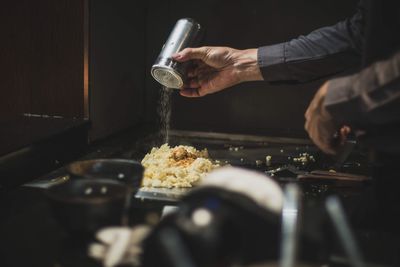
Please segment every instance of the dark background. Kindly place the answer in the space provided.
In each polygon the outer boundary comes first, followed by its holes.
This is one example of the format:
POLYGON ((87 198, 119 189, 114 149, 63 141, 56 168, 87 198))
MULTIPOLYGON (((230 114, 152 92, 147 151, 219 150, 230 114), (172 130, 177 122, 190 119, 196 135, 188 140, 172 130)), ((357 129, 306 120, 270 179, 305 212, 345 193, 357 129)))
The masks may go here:
MULTIPOLYGON (((206 30, 206 35, 202 44, 214 46, 228 46, 241 49, 257 47, 287 41, 301 34, 306 34, 313 30, 322 26, 328 26, 353 14, 357 1, 327 0, 318 1, 310 0, 278 0, 261 1, 257 0, 239 1, 218 0, 189 1, 180 0, 176 1, 150 1, 147 28, 147 43, 148 71, 175 21, 182 17, 191 17, 197 20, 206 30)), ((289 85, 271 86, 264 82, 258 82, 242 84, 225 91, 198 99, 186 99, 175 93, 173 99, 172 120, 173 128, 195 130, 258 134, 286 133, 290 132, 303 134, 304 112, 310 100, 321 81, 300 85, 289 85)), ((146 90, 151 94, 161 89, 151 78, 146 78, 146 90)), ((149 96, 147 106, 147 118, 154 116, 154 99, 149 96)))
POLYGON ((1 2, 0 15, 0 121, 12 119, 25 113, 36 114, 42 114, 71 117, 84 117, 83 101, 84 97, 83 87, 84 41, 83 43, 84 30, 83 26, 84 16, 83 1, 77 0, 40 0, 36 1, 24 0, 9 0, 1 2))
MULTIPOLYGON (((89 117, 92 122, 90 140, 98 140, 129 127, 145 122, 157 124, 157 103, 161 86, 150 77, 150 69, 175 22, 181 17, 191 17, 199 21, 206 30, 203 45, 222 45, 241 49, 250 48, 286 41, 325 25, 330 25, 353 14, 357 0, 250 0, 230 1, 226 0, 176 1, 89 0, 6 0, 0 10, 0 30, 1 34, 0 53, 0 122, 26 113, 73 118, 89 117), (89 103, 85 101, 85 66, 89 71, 89 103), (89 61, 85 63, 85 44, 88 44, 89 61), (86 104, 90 104, 89 115, 85 110, 86 104), (84 25, 89 22, 87 33, 84 25)), ((175 92, 172 101, 172 127, 180 129, 259 134, 270 134, 275 131, 303 133, 303 113, 310 99, 321 81, 308 84, 271 86, 263 82, 243 84, 222 92, 199 99, 189 99, 181 97, 175 92)))
POLYGON ((144 121, 145 85, 146 72, 145 65, 145 57, 147 44, 145 40, 146 34, 146 21, 147 9, 145 0, 140 6, 135 0, 91 0, 89 13, 89 48, 90 64, 89 68, 90 108, 90 119, 92 125, 90 135, 91 140, 101 139, 130 126, 144 121))

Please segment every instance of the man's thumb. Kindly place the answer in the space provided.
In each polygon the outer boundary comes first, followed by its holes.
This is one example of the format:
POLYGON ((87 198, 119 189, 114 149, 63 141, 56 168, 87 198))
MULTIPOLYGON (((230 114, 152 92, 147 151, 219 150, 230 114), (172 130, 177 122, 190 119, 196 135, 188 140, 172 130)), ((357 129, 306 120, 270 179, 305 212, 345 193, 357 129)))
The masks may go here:
POLYGON ((207 48, 205 47, 202 47, 198 48, 186 48, 181 51, 180 52, 173 55, 173 59, 179 62, 184 62, 190 60, 197 59, 204 60, 207 54, 207 48))

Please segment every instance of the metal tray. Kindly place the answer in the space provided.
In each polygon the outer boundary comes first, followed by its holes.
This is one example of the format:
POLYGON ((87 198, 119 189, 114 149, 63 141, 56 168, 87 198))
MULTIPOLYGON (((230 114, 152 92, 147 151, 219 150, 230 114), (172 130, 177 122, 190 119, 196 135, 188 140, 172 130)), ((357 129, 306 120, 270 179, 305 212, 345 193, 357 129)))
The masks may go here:
POLYGON ((188 193, 191 189, 192 188, 170 188, 172 189, 166 188, 140 188, 136 194, 135 193, 135 198, 142 200, 150 200, 163 201, 174 202, 178 202, 181 197, 188 193))

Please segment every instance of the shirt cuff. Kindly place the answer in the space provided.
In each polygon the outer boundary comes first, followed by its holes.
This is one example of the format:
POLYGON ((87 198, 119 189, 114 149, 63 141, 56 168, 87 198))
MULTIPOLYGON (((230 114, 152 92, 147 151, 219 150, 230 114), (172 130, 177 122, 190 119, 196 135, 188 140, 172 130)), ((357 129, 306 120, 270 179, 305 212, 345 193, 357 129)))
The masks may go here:
POLYGON ((257 56, 258 58, 258 64, 263 77, 265 81, 272 81, 287 80, 287 70, 285 64, 285 47, 286 43, 281 43, 279 44, 271 45, 269 46, 259 47, 257 56))

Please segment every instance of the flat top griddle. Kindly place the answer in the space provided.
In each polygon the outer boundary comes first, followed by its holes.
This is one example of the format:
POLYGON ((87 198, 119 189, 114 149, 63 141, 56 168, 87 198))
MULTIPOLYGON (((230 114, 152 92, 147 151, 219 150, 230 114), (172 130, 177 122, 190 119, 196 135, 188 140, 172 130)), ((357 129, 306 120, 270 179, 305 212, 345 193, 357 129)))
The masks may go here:
MULTIPOLYGON (((306 173, 318 169, 329 169, 334 167, 336 163, 335 159, 323 154, 307 139, 271 137, 214 133, 195 132, 185 131, 172 131, 169 136, 169 142, 170 146, 181 145, 189 145, 201 149, 207 148, 211 159, 218 161, 223 165, 226 164, 262 172, 271 176, 279 183, 298 182, 297 177, 298 173, 306 173), (302 158, 307 158, 308 160, 298 160, 302 158), (270 156, 269 162, 265 157, 270 156)), ((144 200, 173 201, 178 201, 185 194, 189 192, 192 188, 145 188, 138 191, 135 197, 144 200)), ((342 166, 342 171, 357 174, 366 174, 368 167, 365 159, 355 151, 342 166)), ((327 192, 336 187, 330 182, 325 182, 319 185, 319 182, 314 181, 307 185, 304 183, 306 190, 311 191, 307 193, 314 195, 327 192)), ((143 157, 153 147, 162 145, 164 142, 152 137, 148 137, 150 138, 139 141, 137 151, 144 151, 143 157)))
MULTIPOLYGON (((297 178, 298 172, 308 172, 314 170, 327 170, 333 167, 336 163, 334 159, 321 153, 308 139, 256 136, 201 132, 179 131, 171 131, 168 142, 171 146, 180 145, 189 145, 201 149, 207 148, 211 158, 220 162, 221 165, 228 164, 235 166, 258 171, 268 174, 279 183, 298 182, 297 178), (305 154, 311 156, 315 159, 304 162, 295 160, 305 154), (270 161, 265 160, 270 155, 270 161)), ((148 201, 177 202, 185 194, 189 192, 192 188, 141 188, 134 197, 139 200, 148 201)), ((117 157, 129 158, 139 161, 154 147, 158 147, 164 143, 164 138, 157 133, 138 140, 132 146, 124 148, 117 157)), ((357 174, 367 174, 368 166, 364 157, 355 150, 342 167, 342 171, 357 174)), ((65 170, 61 168, 25 186, 46 188, 51 185, 68 181, 65 170)), ((319 195, 335 189, 335 185, 313 181, 309 184, 303 184, 307 195, 319 195)))

